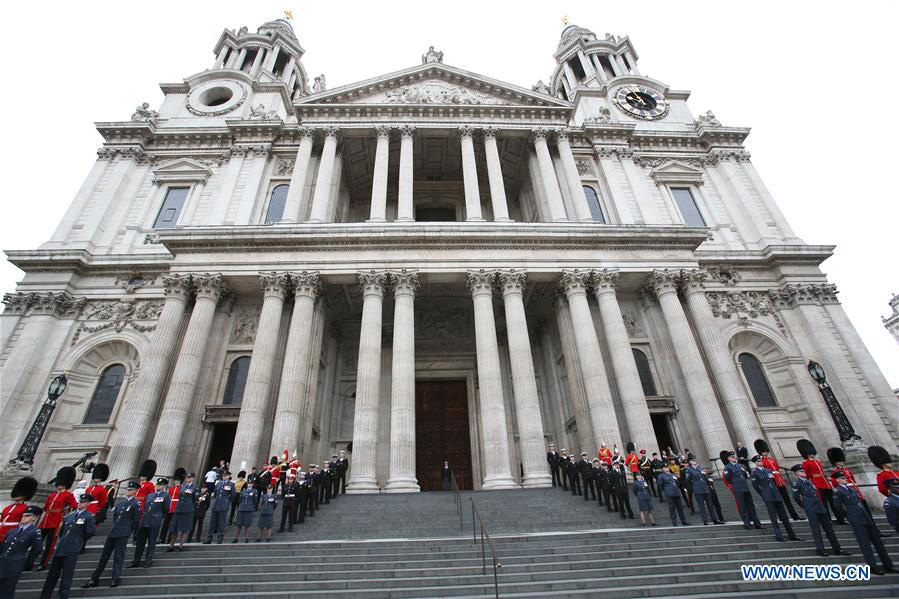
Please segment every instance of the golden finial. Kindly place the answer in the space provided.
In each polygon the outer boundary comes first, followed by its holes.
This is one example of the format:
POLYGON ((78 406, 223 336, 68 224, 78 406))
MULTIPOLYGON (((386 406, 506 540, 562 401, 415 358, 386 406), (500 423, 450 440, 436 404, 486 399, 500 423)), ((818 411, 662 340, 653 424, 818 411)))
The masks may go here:
POLYGON ((292 20, 293 18, 293 12, 290 10, 284 10, 284 16, 286 20, 292 20))
POLYGON ((569 23, 569 17, 566 15, 564 15, 561 20, 563 25, 563 26, 567 26, 569 23))

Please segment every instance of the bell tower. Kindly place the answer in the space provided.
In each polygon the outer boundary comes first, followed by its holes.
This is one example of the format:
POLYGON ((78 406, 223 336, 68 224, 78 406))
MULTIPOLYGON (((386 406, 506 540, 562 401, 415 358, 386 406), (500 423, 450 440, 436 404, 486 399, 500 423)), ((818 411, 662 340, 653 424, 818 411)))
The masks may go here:
POLYGON ((591 30, 572 24, 564 28, 557 50, 554 54, 557 65, 552 77, 550 87, 552 94, 573 102, 579 88, 601 88, 616 78, 631 75, 640 76, 637 66, 637 54, 627 37, 619 38, 611 34, 606 34, 604 39, 599 39, 591 30))

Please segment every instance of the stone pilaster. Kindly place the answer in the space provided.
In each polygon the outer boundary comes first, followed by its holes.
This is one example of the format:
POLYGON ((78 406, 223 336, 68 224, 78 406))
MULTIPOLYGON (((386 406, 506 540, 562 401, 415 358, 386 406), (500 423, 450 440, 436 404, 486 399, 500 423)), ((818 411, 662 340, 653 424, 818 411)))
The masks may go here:
POLYGON ((485 151, 493 215, 493 221, 498 222, 509 222, 507 200, 505 192, 500 158, 497 143, 497 129, 493 127, 487 127, 483 130, 485 151))
POLYGON ((387 188, 388 178, 389 150, 391 127, 387 126, 379 126, 375 128, 377 139, 376 151, 372 185, 370 212, 369 222, 384 222, 386 218, 387 188))
POLYGON ((288 193, 283 214, 283 220, 289 222, 301 222, 303 217, 303 199, 314 140, 314 129, 307 127, 301 127, 299 131, 300 139, 299 147, 292 171, 288 193))
POLYGON ((556 143, 558 151, 562 161, 569 190, 576 213, 577 220, 581 222, 594 222, 581 181, 580 175, 571 149, 568 137, 569 133, 565 130, 561 130, 556 133, 556 143))
POLYGON ((564 221, 568 220, 563 200, 546 139, 550 132, 545 129, 533 129, 532 138, 537 156, 540 169, 540 179, 543 185, 548 206, 550 210, 550 215, 553 221, 564 221))
POLYGON ((406 125, 400 128, 401 140, 398 191, 398 204, 397 221, 414 221, 413 193, 413 159, 415 127, 410 125, 406 125))
POLYGON ((481 209, 480 195, 473 139, 473 128, 469 126, 458 127, 458 132, 461 146, 464 190, 466 209, 466 221, 483 221, 481 209))
POLYGON ((334 172, 335 160, 339 131, 338 127, 328 127, 323 130, 325 136, 321 159, 319 165, 309 222, 317 223, 326 222, 334 172))

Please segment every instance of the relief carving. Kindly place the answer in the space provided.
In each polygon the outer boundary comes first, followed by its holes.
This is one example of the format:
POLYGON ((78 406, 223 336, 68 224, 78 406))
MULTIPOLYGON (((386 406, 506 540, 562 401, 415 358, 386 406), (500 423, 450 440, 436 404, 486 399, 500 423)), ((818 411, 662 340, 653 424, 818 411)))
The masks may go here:
POLYGON ((723 291, 719 292, 707 292, 706 297, 714 316, 726 319, 736 318, 743 322, 763 316, 771 316, 781 332, 785 332, 785 328, 768 293, 761 291, 723 291))
POLYGON ((161 313, 165 301, 160 299, 146 300, 138 300, 131 298, 117 300, 95 300, 86 302, 82 312, 83 321, 74 334, 71 344, 73 347, 84 333, 88 334, 111 329, 119 333, 127 327, 142 333, 152 332, 157 326, 141 324, 141 322, 157 320, 161 313), (99 324, 88 324, 89 321, 99 321, 99 324))
POLYGON ((230 339, 230 343, 235 344, 252 344, 254 343, 257 330, 259 315, 258 307, 242 307, 237 313, 234 318, 232 333, 230 339))
POLYGON ((444 83, 432 82, 418 84, 400 87, 386 92, 386 103, 429 104, 511 105, 510 102, 497 97, 444 83))

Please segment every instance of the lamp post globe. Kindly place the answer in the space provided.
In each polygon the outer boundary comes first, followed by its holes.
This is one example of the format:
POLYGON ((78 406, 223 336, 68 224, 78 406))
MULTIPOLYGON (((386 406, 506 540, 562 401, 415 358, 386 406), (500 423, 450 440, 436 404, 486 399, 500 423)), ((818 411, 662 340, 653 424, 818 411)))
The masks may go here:
POLYGON ((60 374, 52 380, 48 388, 48 397, 55 400, 63 394, 67 386, 67 378, 64 374, 60 374))
POLYGON ((815 381, 818 385, 822 385, 826 384, 826 374, 823 368, 819 363, 813 360, 809 360, 807 368, 811 376, 815 381))

